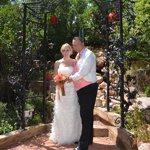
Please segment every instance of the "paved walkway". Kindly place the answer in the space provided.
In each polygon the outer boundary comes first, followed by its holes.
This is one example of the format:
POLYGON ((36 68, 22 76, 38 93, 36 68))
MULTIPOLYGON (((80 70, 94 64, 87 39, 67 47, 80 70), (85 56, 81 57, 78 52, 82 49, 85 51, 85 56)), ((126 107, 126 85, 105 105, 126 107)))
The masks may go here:
MULTIPOLYGON (((55 144, 51 141, 50 141, 48 136, 46 134, 42 134, 44 135, 41 135, 37 137, 35 137, 23 143, 19 143, 19 144, 14 146, 4 150, 74 150, 72 149, 78 145, 73 144, 75 145, 68 146, 64 145, 66 146, 60 146, 56 144, 55 144)), ((94 137, 94 144, 90 146, 89 150, 118 150, 116 146, 112 144, 112 141, 107 137, 94 137)))
MULTIPOLYGON (((53 141, 49 140, 49 135, 45 133, 45 134, 40 135, 36 137, 33 137, 33 138, 26 141, 10 147, 11 148, 3 149, 4 150, 73 150, 77 145, 75 144, 71 145, 67 145, 61 146, 52 142, 53 141)), ((93 145, 90 145, 89 150, 118 150, 116 146, 112 144, 112 142, 109 137, 94 137, 94 141, 93 145)), ((99 121, 94 121, 94 125, 98 125, 103 126, 103 124, 99 121)))

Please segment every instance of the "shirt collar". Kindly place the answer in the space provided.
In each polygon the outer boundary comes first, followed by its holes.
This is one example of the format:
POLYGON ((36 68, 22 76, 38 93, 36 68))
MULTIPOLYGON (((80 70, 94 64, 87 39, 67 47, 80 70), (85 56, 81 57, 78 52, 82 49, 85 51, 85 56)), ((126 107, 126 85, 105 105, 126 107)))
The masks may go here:
POLYGON ((86 49, 85 47, 84 49, 82 49, 79 53, 81 56, 83 54, 86 49))

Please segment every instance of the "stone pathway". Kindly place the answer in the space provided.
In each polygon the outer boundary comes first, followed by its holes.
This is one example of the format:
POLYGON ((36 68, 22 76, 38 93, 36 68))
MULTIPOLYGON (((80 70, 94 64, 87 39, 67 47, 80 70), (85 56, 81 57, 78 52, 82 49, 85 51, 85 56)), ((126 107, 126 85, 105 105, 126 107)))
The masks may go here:
MULTIPOLYGON (((22 143, 20 143, 17 145, 11 147, 7 149, 2 149, 5 150, 74 150, 72 149, 78 145, 76 145, 74 144, 70 146, 64 145, 66 146, 60 146, 56 144, 55 144, 51 141, 50 141, 48 136, 45 134, 38 136, 31 139, 22 143)), ((114 145, 113 145, 111 140, 107 137, 94 137, 94 144, 89 147, 89 150, 118 150, 118 148, 114 145)))
MULTIPOLYGON (((77 145, 75 144, 71 145, 67 145, 61 146, 52 142, 53 141, 49 140, 49 134, 45 134, 47 133, 40 135, 28 140, 24 142, 19 143, 16 145, 14 145, 6 149, 2 149, 5 150, 73 150, 77 145)), ((118 150, 118 149, 113 143, 109 137, 103 137, 97 136, 99 137, 94 137, 94 144, 89 146, 89 150, 118 150)), ((103 126, 102 122, 94 120, 94 125, 99 126, 103 126)), ((105 132, 102 130, 98 131, 101 132, 105 132)), ((95 132, 95 127, 94 130, 95 132)), ((96 132, 98 132, 97 130, 96 132)))

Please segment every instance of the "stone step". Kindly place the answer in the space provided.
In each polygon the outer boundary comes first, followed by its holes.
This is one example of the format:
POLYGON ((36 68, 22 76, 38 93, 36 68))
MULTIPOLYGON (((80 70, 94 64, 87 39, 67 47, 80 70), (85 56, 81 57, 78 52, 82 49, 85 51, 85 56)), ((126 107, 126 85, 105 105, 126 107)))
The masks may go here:
MULTIPOLYGON (((120 128, 120 115, 113 112, 107 112, 107 110, 103 108, 95 107, 94 110, 94 120, 95 120, 99 121, 102 125, 107 127, 109 135, 108 137, 111 139, 112 143, 122 150, 132 150, 132 146, 133 142, 132 138, 128 135, 130 135, 126 129, 122 128, 120 128)), ((103 137, 101 138, 105 138, 107 137, 103 137)))
POLYGON ((94 133, 93 132, 94 136, 95 137, 108 137, 109 135, 107 127, 102 125, 96 124, 93 125, 94 133))

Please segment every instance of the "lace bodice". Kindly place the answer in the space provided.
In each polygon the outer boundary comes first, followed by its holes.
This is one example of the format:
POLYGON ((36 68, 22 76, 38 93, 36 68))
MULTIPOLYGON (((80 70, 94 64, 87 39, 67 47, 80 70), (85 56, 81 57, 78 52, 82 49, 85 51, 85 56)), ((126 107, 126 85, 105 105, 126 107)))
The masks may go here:
POLYGON ((58 74, 60 74, 61 73, 66 75, 69 76, 71 75, 73 71, 73 67, 71 66, 66 66, 60 65, 58 69, 58 74))

